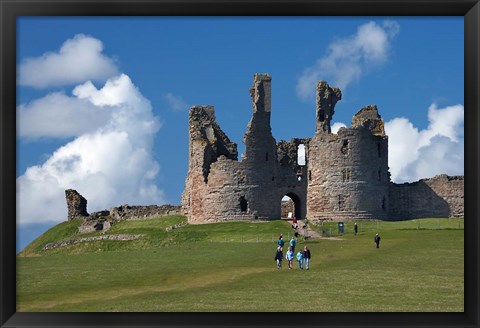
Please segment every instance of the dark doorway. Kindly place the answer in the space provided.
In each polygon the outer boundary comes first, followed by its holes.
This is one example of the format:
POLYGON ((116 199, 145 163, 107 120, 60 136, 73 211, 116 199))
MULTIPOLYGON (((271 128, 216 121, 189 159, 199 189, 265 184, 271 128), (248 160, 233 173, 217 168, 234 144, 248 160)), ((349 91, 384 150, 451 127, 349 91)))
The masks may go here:
POLYGON ((246 212, 248 207, 248 203, 244 196, 241 196, 239 200, 240 208, 241 212, 246 212))
POLYGON ((298 219, 302 219, 303 218, 303 214, 301 210, 301 203, 300 199, 296 194, 292 193, 288 193, 282 197, 281 204, 281 216, 284 220, 288 218, 288 213, 292 213, 292 216, 294 216, 298 219))

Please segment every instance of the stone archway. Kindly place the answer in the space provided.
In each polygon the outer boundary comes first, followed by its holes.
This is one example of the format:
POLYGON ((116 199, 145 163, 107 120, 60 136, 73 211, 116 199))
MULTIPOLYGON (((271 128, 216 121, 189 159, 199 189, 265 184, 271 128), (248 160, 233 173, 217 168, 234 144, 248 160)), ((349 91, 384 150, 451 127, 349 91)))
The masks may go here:
POLYGON ((303 212, 302 214, 302 206, 300 197, 295 194, 296 193, 289 192, 282 197, 281 205, 282 207, 281 214, 282 212, 282 218, 287 217, 286 213, 291 212, 292 212, 294 216, 298 219, 302 219, 304 214, 303 212), (291 203, 287 204, 284 203, 285 196, 286 196, 290 199, 291 203))

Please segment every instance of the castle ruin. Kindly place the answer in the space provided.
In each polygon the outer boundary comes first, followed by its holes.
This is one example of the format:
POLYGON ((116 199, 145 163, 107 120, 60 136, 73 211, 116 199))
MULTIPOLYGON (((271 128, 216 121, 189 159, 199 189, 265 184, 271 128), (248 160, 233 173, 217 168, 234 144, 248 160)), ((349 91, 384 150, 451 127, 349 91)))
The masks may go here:
POLYGON ((328 220, 355 220, 364 219, 387 220, 401 220, 420 217, 463 217, 464 176, 451 177, 442 175, 412 183, 396 184, 391 182, 388 164, 388 138, 384 130, 384 123, 375 106, 365 106, 353 117, 351 127, 341 128, 336 134, 332 133, 330 124, 334 113, 335 104, 343 97, 339 88, 333 88, 323 81, 318 82, 316 93, 316 132, 312 138, 295 138, 288 142, 283 140, 276 142, 272 134, 270 124, 271 110, 271 77, 267 74, 255 74, 250 93, 252 99, 253 113, 244 136, 245 152, 239 162, 236 144, 229 139, 216 122, 213 106, 193 106, 189 113, 189 164, 185 188, 182 198, 182 210, 192 224, 235 220, 276 219, 281 218, 281 201, 284 196, 290 197, 294 204, 294 212, 297 219, 328 220), (301 148, 305 149, 305 163, 298 161, 298 153, 301 148))

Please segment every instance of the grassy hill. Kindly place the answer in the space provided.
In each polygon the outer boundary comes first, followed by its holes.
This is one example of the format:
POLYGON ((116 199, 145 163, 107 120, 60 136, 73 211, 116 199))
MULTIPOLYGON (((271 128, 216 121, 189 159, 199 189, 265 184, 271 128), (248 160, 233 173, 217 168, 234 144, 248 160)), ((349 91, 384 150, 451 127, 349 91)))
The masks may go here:
POLYGON ((114 225, 104 235, 130 234, 145 235, 138 239, 125 241, 107 240, 84 242, 48 250, 42 248, 49 243, 98 236, 99 232, 81 235, 77 233, 80 220, 61 223, 48 231, 30 244, 17 257, 17 311, 96 311, 100 312, 117 311, 129 312, 192 311, 343 311, 464 312, 464 248, 463 219, 426 219, 396 222, 359 222, 359 234, 354 237, 352 224, 347 222, 344 234, 339 235, 336 223, 327 223, 313 228, 327 238, 299 240, 299 246, 308 245, 312 253, 311 269, 300 271, 296 262, 293 270, 288 270, 285 261, 283 269, 277 270, 273 259, 278 235, 282 232, 287 242, 293 231, 287 221, 259 222, 238 222, 198 225, 184 225, 187 219, 182 216, 169 216, 160 218, 122 222, 114 225), (382 237, 381 246, 376 250, 372 238, 377 231, 382 237), (298 309, 291 307, 292 302, 298 305, 298 309), (181 227, 170 230, 175 224, 181 227))

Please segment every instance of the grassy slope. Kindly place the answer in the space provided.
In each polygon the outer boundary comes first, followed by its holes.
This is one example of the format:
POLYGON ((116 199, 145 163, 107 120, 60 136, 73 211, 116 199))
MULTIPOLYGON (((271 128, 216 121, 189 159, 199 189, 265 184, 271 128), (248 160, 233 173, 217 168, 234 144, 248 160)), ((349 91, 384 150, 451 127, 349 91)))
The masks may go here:
MULTIPOLYGON (((300 271, 295 263, 295 270, 277 270, 273 260, 276 238, 281 232, 286 238, 292 231, 287 222, 277 221, 265 223, 234 222, 229 223, 187 226, 168 232, 164 228, 186 220, 179 216, 148 220, 123 222, 112 227, 108 233, 146 234, 146 238, 130 241, 100 241, 74 245, 45 252, 40 249, 47 242, 76 238, 75 232, 78 222, 65 222, 53 228, 31 244, 17 258, 17 311, 288 311, 297 311, 288 304, 295 301, 305 311, 464 311, 463 248, 463 219, 429 219, 399 222, 362 222, 359 235, 353 237, 351 224, 346 223, 346 233, 338 240, 328 239, 301 241, 300 245, 308 244, 312 252, 311 271, 300 271), (378 230, 383 238, 380 250, 374 247, 373 236, 378 230)), ((336 225, 331 223, 317 229, 335 232, 336 225)))

